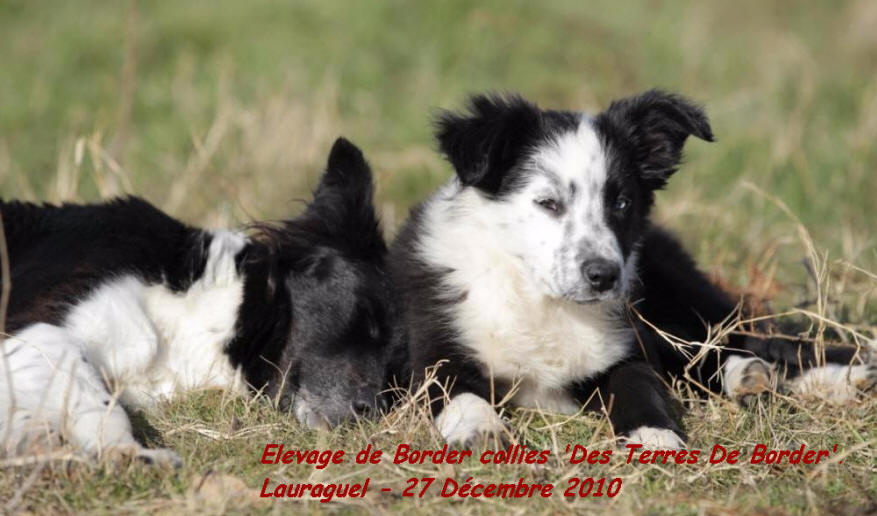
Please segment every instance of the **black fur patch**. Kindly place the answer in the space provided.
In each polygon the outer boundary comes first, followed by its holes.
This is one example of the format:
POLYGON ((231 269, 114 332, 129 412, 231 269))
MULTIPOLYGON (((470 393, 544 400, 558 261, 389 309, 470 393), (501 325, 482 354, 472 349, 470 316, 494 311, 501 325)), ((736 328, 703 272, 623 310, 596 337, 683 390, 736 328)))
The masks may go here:
POLYGON ((209 233, 190 227, 168 216, 142 199, 131 197, 99 204, 51 206, 20 202, 0 202, 9 252, 12 287, 7 318, 7 332, 11 333, 35 322, 59 323, 73 304, 110 279, 127 274, 135 275, 147 283, 164 283, 173 291, 183 291, 200 278, 204 269, 211 237, 209 233))

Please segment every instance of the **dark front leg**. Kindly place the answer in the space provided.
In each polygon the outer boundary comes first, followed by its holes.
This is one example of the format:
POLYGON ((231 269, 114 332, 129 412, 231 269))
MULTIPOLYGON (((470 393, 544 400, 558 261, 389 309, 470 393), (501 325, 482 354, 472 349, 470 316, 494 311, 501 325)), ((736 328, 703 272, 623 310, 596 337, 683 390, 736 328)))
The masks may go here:
POLYGON ((826 364, 833 364, 848 365, 855 362, 857 358, 866 363, 869 358, 867 349, 858 349, 852 346, 846 346, 829 344, 819 350, 814 342, 801 339, 791 339, 775 337, 748 337, 745 341, 744 350, 762 359, 788 366, 793 370, 800 369, 807 369, 826 364))
MULTIPOLYGON (((659 449, 684 448, 687 437, 681 427, 681 420, 682 407, 671 395, 667 387, 650 366, 644 362, 636 361, 617 365, 595 383, 600 395, 594 396, 587 407, 592 410, 607 411, 616 434, 628 442, 642 444, 648 448, 659 449)), ((584 393, 587 397, 592 393, 584 393)))

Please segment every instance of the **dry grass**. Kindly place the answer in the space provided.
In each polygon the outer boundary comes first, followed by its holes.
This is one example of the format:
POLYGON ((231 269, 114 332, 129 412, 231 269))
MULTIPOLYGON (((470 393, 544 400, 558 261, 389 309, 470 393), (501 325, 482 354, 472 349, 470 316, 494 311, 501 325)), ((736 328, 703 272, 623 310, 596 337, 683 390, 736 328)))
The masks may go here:
POLYGON ((443 443, 416 398, 380 422, 353 425, 324 434, 306 430, 272 409, 264 400, 228 399, 217 393, 202 393, 156 408, 138 428, 148 441, 179 450, 187 463, 182 470, 170 473, 141 465, 93 464, 61 451, 47 457, 4 461, 0 485, 8 496, 6 510, 23 509, 40 512, 118 512, 209 513, 313 511, 329 508, 338 511, 355 510, 377 513, 400 511, 422 513, 447 512, 477 514, 497 512, 575 513, 588 512, 642 513, 852 513, 874 507, 877 456, 874 449, 877 400, 872 399, 859 404, 840 407, 776 396, 745 409, 720 398, 688 398, 687 428, 692 437, 690 448, 706 450, 698 465, 628 465, 618 450, 609 465, 570 466, 564 448, 567 443, 581 444, 590 449, 613 449, 612 431, 600 415, 554 416, 534 411, 516 411, 512 420, 517 442, 553 452, 548 464, 533 466, 485 466, 472 459, 460 465, 393 465, 390 460, 399 442, 423 449, 439 449, 443 443), (522 477, 532 482, 555 482, 558 494, 570 477, 621 477, 624 487, 616 498, 565 499, 556 494, 551 499, 450 501, 440 497, 435 486, 422 498, 401 498, 399 494, 410 477, 454 478, 461 482, 472 476, 476 482, 507 482, 522 477), (779 449, 805 446, 829 450, 837 443, 839 454, 823 466, 707 465, 705 458, 714 443, 748 453, 757 442, 779 449), (360 482, 370 476, 371 486, 366 499, 338 500, 326 506, 315 501, 259 499, 258 492, 266 476, 273 486, 281 482, 360 482), (345 449, 348 453, 345 463, 317 470, 309 466, 262 465, 258 461, 267 442, 283 443, 292 448, 345 449), (352 455, 369 444, 387 454, 381 464, 364 466, 350 464, 352 455), (391 487, 393 495, 380 494, 381 487, 391 487))

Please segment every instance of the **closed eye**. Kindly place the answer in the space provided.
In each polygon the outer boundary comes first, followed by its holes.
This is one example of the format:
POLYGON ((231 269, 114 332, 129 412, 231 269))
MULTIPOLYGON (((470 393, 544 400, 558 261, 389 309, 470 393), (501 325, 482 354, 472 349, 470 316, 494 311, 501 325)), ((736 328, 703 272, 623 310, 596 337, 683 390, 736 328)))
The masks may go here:
POLYGON ((380 322, 378 318, 378 310, 370 304, 366 303, 360 307, 358 324, 360 329, 363 333, 359 334, 372 342, 378 341, 382 336, 382 330, 380 322))
POLYGON ((369 318, 368 323, 368 336, 373 342, 379 339, 381 335, 380 327, 377 321, 376 322, 373 318, 369 318))

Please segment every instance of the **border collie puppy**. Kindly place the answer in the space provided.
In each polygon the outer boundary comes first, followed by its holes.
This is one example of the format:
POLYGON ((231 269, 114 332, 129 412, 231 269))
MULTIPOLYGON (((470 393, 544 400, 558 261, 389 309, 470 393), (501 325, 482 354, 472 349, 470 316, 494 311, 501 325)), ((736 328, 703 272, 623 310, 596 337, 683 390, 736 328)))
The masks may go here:
POLYGON ((169 450, 145 449, 133 439, 130 422, 123 408, 139 408, 191 389, 224 388, 245 392, 247 387, 271 395, 282 409, 291 408, 299 421, 311 427, 324 427, 373 411, 385 378, 389 323, 389 286, 384 270, 386 248, 372 204, 372 174, 359 149, 340 137, 331 149, 326 170, 310 204, 302 216, 276 225, 258 224, 252 238, 235 231, 208 231, 186 226, 137 197, 97 204, 52 206, 15 202, 0 203, 10 258, 11 294, 0 363, 0 442, 10 454, 51 431, 90 453, 128 454, 158 463, 179 463, 178 456, 169 450))
MULTIPOLYGON (((692 364, 685 352, 674 347, 639 319, 688 342, 704 342, 708 326, 720 323, 735 312, 736 303, 707 280, 674 238, 648 222, 655 191, 662 188, 680 164, 683 144, 690 135, 710 142, 714 138, 703 110, 681 97, 656 90, 615 102, 595 117, 576 112, 543 110, 517 96, 474 96, 467 113, 444 112, 437 121, 438 146, 456 170, 456 177, 414 210, 390 251, 391 273, 404 306, 401 324, 415 378, 423 378, 425 369, 438 364, 437 379, 450 398, 445 405, 440 387, 433 384, 432 397, 437 427, 448 441, 467 444, 483 435, 503 432, 504 424, 493 406, 505 399, 513 405, 572 414, 582 408, 607 411, 617 436, 652 447, 681 447, 686 438, 665 379, 686 374, 710 390, 738 396, 770 386, 771 362, 808 367, 817 363, 813 345, 782 340, 768 341, 733 336, 723 352, 711 352, 692 364)), ((864 365, 848 366, 856 350, 839 349, 828 352, 830 365, 798 376, 801 389, 822 379, 844 396, 855 393, 854 387, 874 386, 875 369, 864 365)))

